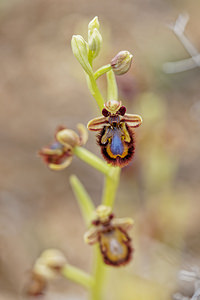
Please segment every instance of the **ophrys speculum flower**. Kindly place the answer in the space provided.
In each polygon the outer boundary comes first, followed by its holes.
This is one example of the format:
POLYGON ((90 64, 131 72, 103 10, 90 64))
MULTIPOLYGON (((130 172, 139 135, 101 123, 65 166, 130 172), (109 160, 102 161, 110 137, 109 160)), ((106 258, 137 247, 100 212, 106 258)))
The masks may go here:
POLYGON ((104 104, 105 108, 101 111, 103 116, 96 118, 92 119, 88 124, 88 129, 92 131, 98 131, 99 133, 97 136, 97 143, 100 145, 102 154, 108 163, 110 163, 115 166, 119 166, 122 167, 128 164, 133 157, 135 148, 134 145, 134 135, 133 128, 139 127, 142 122, 142 118, 138 115, 130 114, 126 114, 126 109, 124 105, 123 107, 119 101, 111 100, 104 104))
MULTIPOLYGON (((81 35, 74 35, 72 38, 72 49, 75 56, 81 65, 85 72, 88 87, 97 104, 102 112, 102 116, 91 120, 88 124, 88 129, 94 131, 98 131, 97 141, 101 148, 102 153, 108 164, 86 149, 81 146, 87 141, 87 133, 81 125, 78 125, 79 135, 73 131, 62 127, 56 133, 55 138, 55 142, 49 146, 42 149, 40 154, 47 165, 54 170, 61 170, 67 167, 71 162, 74 154, 75 155, 89 165, 101 172, 105 177, 105 182, 102 199, 102 205, 97 208, 95 217, 90 230, 85 235, 85 241, 90 244, 98 244, 94 248, 95 254, 93 274, 91 276, 78 268, 69 265, 68 263, 61 267, 53 265, 42 258, 38 260, 33 269, 30 285, 27 290, 27 294, 35 296, 40 295, 46 289, 47 281, 59 271, 63 276, 80 284, 89 290, 90 294, 92 300, 103 300, 102 289, 106 269, 103 263, 113 266, 118 266, 125 265, 131 260, 133 249, 131 246, 131 239, 128 234, 128 230, 132 227, 133 222, 131 218, 118 219, 112 214, 112 210, 120 177, 120 167, 127 165, 133 156, 134 152, 134 136, 133 129, 139 126, 142 121, 141 116, 126 114, 126 109, 118 100, 118 93, 115 75, 121 75, 127 72, 131 66, 132 56, 128 51, 119 52, 110 63, 101 67, 96 72, 93 68, 93 61, 98 55, 102 45, 102 39, 99 30, 99 25, 98 18, 96 17, 88 24, 88 38, 87 42, 81 35), (104 73, 107 77, 107 97, 110 101, 105 102, 96 81, 104 73)), ((90 197, 84 187, 75 175, 72 175, 70 179, 72 187, 81 209, 82 213, 87 225, 91 223, 94 209, 94 205, 90 197)))
POLYGON ((111 208, 106 206, 101 205, 97 208, 96 213, 96 219, 92 223, 94 227, 89 230, 85 235, 85 239, 86 243, 92 245, 96 243, 99 243, 101 254, 102 252, 103 259, 106 264, 114 266, 119 266, 127 264, 131 258, 133 249, 131 245, 131 239, 128 234, 127 231, 131 228, 133 224, 133 220, 129 218, 123 218, 121 219, 115 218, 111 211, 111 208))

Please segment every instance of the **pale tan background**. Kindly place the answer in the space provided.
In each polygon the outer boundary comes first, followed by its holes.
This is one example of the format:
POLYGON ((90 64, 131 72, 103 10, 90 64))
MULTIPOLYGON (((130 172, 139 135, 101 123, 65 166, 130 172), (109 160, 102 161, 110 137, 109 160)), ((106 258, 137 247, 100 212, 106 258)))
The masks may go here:
MULTIPOLYGON (((132 300, 136 299, 169 300, 174 292, 182 289, 176 280, 178 270, 199 265, 200 228, 199 223, 200 211, 199 198, 200 158, 200 114, 199 83, 200 73, 198 69, 175 75, 165 75, 162 71, 163 62, 187 58, 188 54, 165 24, 176 20, 179 13, 186 12, 191 16, 186 32, 196 47, 200 49, 200 1, 128 0, 95 1, 71 0, 0 0, 0 64, 1 68, 0 81, 1 98, 0 121, 0 167, 0 300, 17 299, 34 261, 43 250, 49 247, 62 249, 71 263, 89 272, 91 263, 91 248, 84 244, 82 237, 85 229, 77 204, 70 187, 68 178, 70 174, 75 173, 85 185, 96 205, 100 203, 103 180, 102 176, 75 157, 68 170, 56 173, 49 170, 36 155, 39 148, 52 142, 55 129, 59 124, 75 129, 78 121, 85 124, 99 113, 87 88, 83 72, 72 54, 70 43, 72 34, 82 34, 86 37, 87 23, 98 14, 104 42, 101 54, 97 60, 96 67, 109 63, 110 59, 120 50, 128 50, 134 54, 134 63, 129 73, 118 79, 120 96, 130 113, 142 114, 145 123, 136 132, 137 145, 134 162, 123 171, 115 208, 116 214, 120 217, 129 216, 135 219, 135 229, 131 231, 136 250, 134 259, 128 267, 117 270, 111 270, 109 283, 105 294, 105 300, 132 300)), ((75 284, 64 280, 59 280, 50 286, 45 299, 87 299, 87 293, 75 284)), ((86 147, 100 156, 94 134, 90 133, 86 147)), ((105 78, 99 83, 105 94, 105 78)), ((185 294, 189 295, 191 291, 189 287, 185 294)))

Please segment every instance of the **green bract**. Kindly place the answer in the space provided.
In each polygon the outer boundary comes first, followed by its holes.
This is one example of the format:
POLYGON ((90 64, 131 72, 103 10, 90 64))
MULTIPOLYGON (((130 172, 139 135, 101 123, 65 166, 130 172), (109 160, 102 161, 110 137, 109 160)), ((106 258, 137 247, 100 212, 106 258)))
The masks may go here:
POLYGON ((100 25, 98 19, 98 17, 96 16, 89 22, 88 27, 88 31, 91 30, 92 32, 95 28, 98 29, 99 29, 100 25))
POLYGON ((93 34, 88 34, 88 40, 89 48, 92 52, 92 54, 93 58, 94 58, 98 55, 101 48, 102 41, 102 37, 99 31, 95 28, 92 33, 93 34))
POLYGON ((86 42, 81 35, 73 35, 72 38, 71 42, 72 50, 74 55, 77 59, 85 71, 88 75, 92 75, 93 73, 92 68, 88 60, 87 42, 86 44, 86 42))

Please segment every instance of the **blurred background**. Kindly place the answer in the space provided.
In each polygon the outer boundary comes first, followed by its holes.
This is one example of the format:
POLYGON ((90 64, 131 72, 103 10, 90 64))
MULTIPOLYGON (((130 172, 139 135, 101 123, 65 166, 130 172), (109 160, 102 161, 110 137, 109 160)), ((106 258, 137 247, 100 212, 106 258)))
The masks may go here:
MULTIPOLYGON (((69 184, 69 175, 76 174, 86 187, 97 206, 100 202, 103 183, 103 176, 75 157, 70 167, 63 171, 57 172, 50 171, 38 157, 37 151, 52 142, 55 130, 60 124, 75 129, 78 122, 85 124, 92 118, 99 115, 96 105, 88 91, 83 71, 72 54, 70 42, 73 34, 82 34, 86 39, 88 23, 96 14, 99 18, 103 40, 103 48, 96 60, 95 69, 107 63, 121 50, 129 50, 134 56, 132 68, 127 74, 117 77, 120 98, 127 107, 128 112, 139 114, 143 117, 143 125, 136 130, 136 153, 133 162, 123 169, 114 212, 119 217, 129 216, 135 220, 135 226, 131 233, 135 249, 134 258, 127 267, 116 269, 109 268, 108 277, 104 300, 171 300, 174 293, 179 292, 190 298, 193 293, 193 284, 181 284, 178 279, 178 272, 183 269, 190 270, 193 266, 200 267, 200 228, 199 224, 200 214, 199 196, 200 192, 200 138, 200 72, 198 68, 176 74, 164 74, 163 69, 164 62, 181 60, 189 57, 184 48, 166 24, 174 22, 180 13, 187 12, 190 17, 186 30, 186 34, 196 48, 200 50, 200 2, 193 0, 123 0, 98 1, 94 0, 0 0, 0 59, 1 63, 0 86, 1 94, 0 127, 1 140, 0 173, 0 300, 20 299, 20 293, 35 260, 45 248, 54 247, 62 250, 70 263, 89 272, 92 259, 92 248, 84 244, 83 235, 86 229, 77 204, 69 184)), ((44 299, 63 299, 78 300, 87 299, 87 294, 83 289, 72 282, 61 279, 50 285, 44 299)), ((85 147, 100 156, 100 150, 96 144, 94 134, 89 132, 89 141, 85 147)), ((98 84, 106 96, 106 80, 102 77, 98 84)))

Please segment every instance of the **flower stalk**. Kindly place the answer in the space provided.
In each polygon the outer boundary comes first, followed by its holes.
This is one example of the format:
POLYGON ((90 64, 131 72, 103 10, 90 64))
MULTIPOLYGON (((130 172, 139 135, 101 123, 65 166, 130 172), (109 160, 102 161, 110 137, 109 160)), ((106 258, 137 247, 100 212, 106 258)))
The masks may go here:
POLYGON ((103 66, 97 70, 94 74, 94 77, 96 81, 98 78, 112 69, 110 64, 106 64, 108 65, 103 66))
POLYGON ((102 110, 104 106, 104 102, 105 102, 103 97, 98 87, 95 79, 94 74, 86 76, 86 80, 87 80, 88 87, 92 95, 95 99, 99 108, 101 109, 99 110, 102 110))
MULTIPOLYGON (((110 63, 101 67, 95 72, 92 66, 93 61, 98 55, 102 45, 102 39, 99 29, 99 25, 98 18, 96 17, 88 24, 88 41, 85 41, 83 37, 79 35, 73 35, 71 43, 74 55, 81 65, 85 73, 89 90, 94 98, 102 114, 101 117, 91 120, 88 124, 88 129, 99 132, 97 143, 101 146, 102 155, 107 162, 99 158, 94 154, 81 146, 87 142, 88 134, 83 124, 77 124, 78 134, 72 130, 62 126, 56 131, 54 143, 49 146, 43 148, 39 153, 47 165, 54 170, 62 170, 70 164, 74 155, 75 155, 89 165, 100 172, 105 176, 101 205, 96 210, 92 200, 77 176, 74 175, 70 176, 70 183, 78 203, 86 225, 89 229, 85 236, 85 241, 94 246, 92 276, 83 271, 71 265, 63 259, 59 251, 48 252, 48 260, 42 256, 36 264, 37 268, 35 274, 41 276, 37 278, 37 283, 41 286, 40 290, 46 288, 46 276, 43 282, 40 277, 45 275, 57 275, 57 270, 65 277, 85 287, 90 292, 90 300, 102 300, 103 293, 102 289, 105 278, 106 268, 106 264, 117 266, 124 265, 130 261, 133 249, 130 244, 131 240, 126 231, 131 227, 133 222, 129 218, 121 219, 115 219, 112 211, 114 204, 119 183, 121 167, 128 164, 134 153, 134 145, 132 128, 138 127, 142 121, 141 117, 137 115, 126 114, 126 109, 118 99, 118 90, 116 82, 115 75, 121 75, 127 72, 130 67, 132 59, 132 55, 127 51, 122 51, 118 53, 110 63), (96 80, 104 74, 107 76, 107 100, 105 101, 99 89, 96 80), (94 213, 98 218, 94 219, 94 213), (57 269, 57 260, 59 264, 57 269)), ((38 295, 40 291, 37 290, 38 295)))
POLYGON ((93 255, 93 272, 94 284, 91 289, 90 294, 90 300, 102 300, 102 289, 105 278, 105 274, 106 268, 105 264, 103 262, 101 253, 97 244, 94 246, 93 255))
POLYGON ((118 90, 115 77, 113 70, 109 70, 111 71, 108 71, 106 75, 107 75, 107 98, 108 102, 110 100, 118 100, 118 90))
MULTIPOLYGON (((118 90, 114 72, 119 75, 125 73, 130 67, 132 56, 128 51, 124 51, 112 62, 100 68, 95 72, 87 72, 86 77, 89 90, 95 99, 101 111, 103 110, 105 106, 103 97, 97 85, 96 80, 105 73, 107 76, 107 103, 110 104, 109 99, 111 102, 111 107, 107 108, 114 111, 121 107, 121 103, 117 102, 118 98, 118 90)), ((113 208, 121 171, 120 167, 112 166, 103 162, 93 154, 81 147, 74 147, 74 154, 94 168, 96 169, 105 175, 105 179, 102 200, 102 204, 107 206, 113 208)), ((91 287, 90 292, 90 300, 102 300, 102 288, 105 276, 105 266, 103 262, 99 247, 94 246, 94 253, 93 262, 94 260, 93 275, 94 283, 91 287)), ((89 23, 88 30, 88 42, 89 46, 88 57, 88 62, 92 68, 92 62, 99 52, 101 44, 101 40, 99 32, 99 23, 96 17, 89 23), (94 50, 97 50, 95 55, 94 50)), ((77 178, 73 176, 70 180, 81 210, 85 219, 87 224, 91 217, 91 212, 92 206, 88 196, 83 188, 77 180, 77 178)), ((126 112, 123 107, 120 112, 122 115, 126 112)), ((89 125, 91 129, 92 126, 95 122, 89 125)), ((94 125, 98 127, 98 123, 94 125)))
POLYGON ((78 146, 74 148, 74 154, 82 160, 105 175, 109 174, 110 170, 110 167, 102 160, 96 156, 96 155, 84 148, 78 146))
POLYGON ((92 277, 92 276, 81 270, 80 269, 68 264, 62 268, 62 275, 68 279, 69 279, 81 285, 87 289, 91 290, 94 284, 94 280, 92 277))
POLYGON ((104 187, 102 200, 102 204, 109 206, 112 208, 113 208, 116 194, 119 182, 121 169, 118 167, 112 167, 110 171, 110 174, 105 177, 105 182, 104 187))

